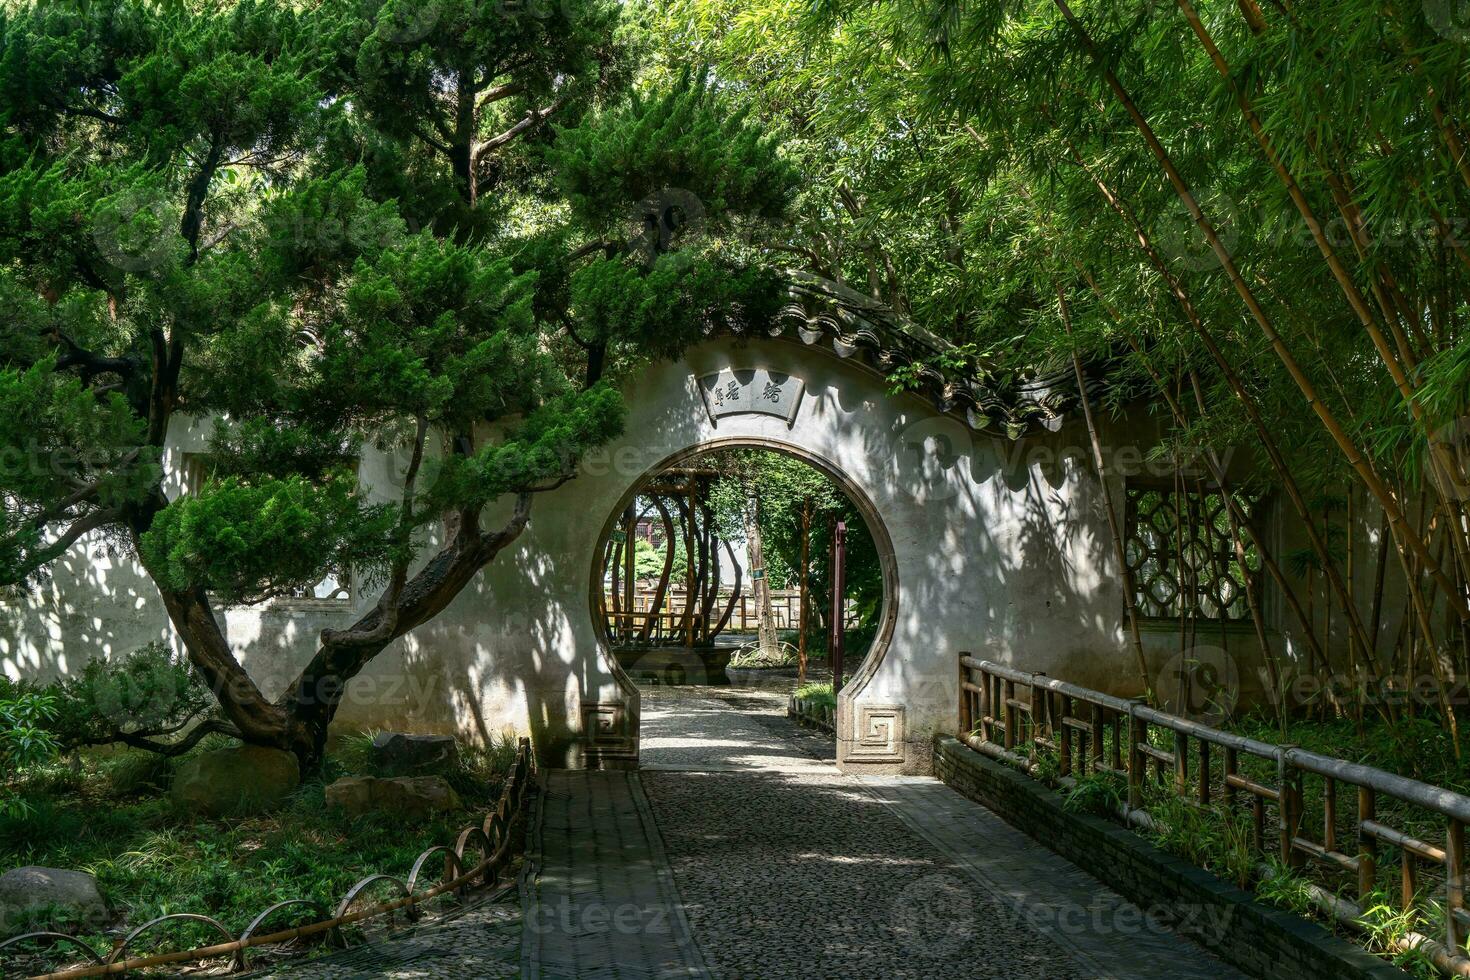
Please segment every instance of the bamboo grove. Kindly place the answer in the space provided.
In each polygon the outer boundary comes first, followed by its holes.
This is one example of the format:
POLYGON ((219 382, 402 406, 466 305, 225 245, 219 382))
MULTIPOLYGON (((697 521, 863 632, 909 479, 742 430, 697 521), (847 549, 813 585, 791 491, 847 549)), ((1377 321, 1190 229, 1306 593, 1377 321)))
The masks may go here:
POLYGON ((1456 733, 1470 661, 1470 424, 1470 339, 1464 324, 1470 292, 1470 77, 1470 24, 1455 1, 1069 0, 826 2, 679 0, 643 10, 683 59, 691 49, 727 88, 788 134, 808 187, 779 247, 810 267, 861 288, 951 340, 998 384, 1038 363, 1104 365, 1108 384, 1103 413, 1143 404, 1166 433, 1155 452, 1175 462, 1180 478, 1211 483, 1227 501, 1227 533, 1245 576, 1270 581, 1301 649, 1271 652, 1262 603, 1251 599, 1251 623, 1272 686, 1281 692, 1305 676, 1319 681, 1310 709, 1365 718, 1425 713, 1456 733), (1265 535, 1248 518, 1246 501, 1259 492, 1275 498, 1285 534, 1265 535), (1384 696, 1413 683, 1430 692, 1416 700, 1384 696))

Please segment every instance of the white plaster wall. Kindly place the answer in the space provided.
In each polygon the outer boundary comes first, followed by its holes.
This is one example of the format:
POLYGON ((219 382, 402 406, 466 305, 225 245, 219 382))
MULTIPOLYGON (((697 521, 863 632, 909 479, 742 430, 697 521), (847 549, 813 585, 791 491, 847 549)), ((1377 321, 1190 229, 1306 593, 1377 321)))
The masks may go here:
POLYGON ((679 453, 716 442, 747 440, 786 445, 817 458, 849 481, 880 515, 893 549, 897 598, 891 642, 875 647, 876 660, 845 693, 843 737, 848 743, 860 738, 858 710, 862 705, 903 705, 904 752, 916 765, 930 734, 953 726, 957 700, 955 655, 961 648, 1058 674, 1080 659, 1107 665, 1108 680, 1118 680, 1122 596, 1111 576, 1107 531, 1080 454, 1046 470, 1009 454, 1008 444, 973 436, 957 420, 938 415, 917 396, 892 396, 880 376, 853 362, 790 341, 716 341, 700 346, 680 362, 653 365, 630 386, 627 434, 589 459, 579 479, 537 500, 528 530, 442 618, 414 635, 410 652, 436 650, 462 665, 461 683, 470 702, 516 706, 553 756, 583 759, 577 735, 580 702, 623 703, 636 715, 636 697, 603 646, 590 609, 596 547, 602 531, 641 477, 679 453), (770 416, 748 415, 709 420, 695 379, 725 368, 766 368, 804 378, 807 393, 791 426, 770 416))
MULTIPOLYGON (((891 395, 880 375, 855 362, 792 340, 708 341, 677 362, 653 364, 629 383, 627 432, 587 460, 578 478, 536 500, 528 529, 440 617, 387 650, 349 687, 338 728, 391 727, 488 739, 507 726, 530 734, 551 764, 628 764, 636 743, 637 694, 604 648, 591 611, 596 546, 611 517, 642 477, 676 454, 719 441, 753 440, 797 449, 830 468, 879 514, 892 550, 891 640, 877 643, 858 679, 845 692, 839 716, 842 756, 851 768, 923 768, 930 734, 956 723, 957 652, 963 650, 1120 693, 1139 693, 1123 628, 1123 600, 1108 531, 1080 424, 1020 445, 977 435, 914 395, 891 395), (766 368, 803 378, 807 392, 791 425, 768 415, 731 416, 711 422, 695 379, 726 368, 766 368), (600 720, 608 726, 590 751, 585 725, 600 720), (603 705, 596 717, 584 717, 588 705, 603 705), (902 706, 896 734, 891 706, 902 706)), ((75 668, 85 657, 114 655, 170 633, 155 593, 130 562, 109 557, 105 543, 94 541, 61 563, 52 580, 32 599, 0 609, 0 667, 9 675, 45 678, 75 668)), ((310 656, 320 629, 350 622, 375 597, 368 593, 349 603, 296 602, 226 612, 226 631, 248 670, 271 696, 280 693, 310 656)), ((362 480, 388 494, 403 463, 393 453, 372 449, 363 460, 362 480)), ((204 427, 181 424, 171 435, 171 464, 205 442, 204 427)), ((1173 634, 1150 639, 1151 670, 1176 653, 1173 634)), ((508 501, 486 517, 487 527, 505 519, 508 501)))

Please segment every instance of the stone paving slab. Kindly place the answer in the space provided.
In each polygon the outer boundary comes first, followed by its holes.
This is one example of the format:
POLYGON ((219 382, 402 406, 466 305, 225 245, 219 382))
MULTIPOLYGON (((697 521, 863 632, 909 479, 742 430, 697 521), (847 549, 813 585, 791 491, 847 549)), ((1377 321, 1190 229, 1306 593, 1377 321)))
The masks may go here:
POLYGON ((697 947, 691 940, 657 829, 636 772, 557 771, 547 775, 531 860, 535 871, 527 883, 521 968, 525 977, 703 978, 709 976, 697 947))

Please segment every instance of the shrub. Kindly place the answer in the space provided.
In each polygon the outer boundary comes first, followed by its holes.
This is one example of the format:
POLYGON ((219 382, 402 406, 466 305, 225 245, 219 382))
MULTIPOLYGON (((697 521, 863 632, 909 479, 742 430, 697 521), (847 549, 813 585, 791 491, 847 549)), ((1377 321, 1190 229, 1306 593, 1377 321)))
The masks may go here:
MULTIPOLYGON (((60 749, 55 736, 47 727, 57 714, 57 699, 53 694, 26 689, 0 677, 0 730, 0 772, 17 773, 41 765, 55 757, 60 749)), ((18 817, 28 814, 31 810, 27 802, 7 787, 0 785, 0 814, 18 817)))
POLYGON ((1126 794, 1126 780, 1119 773, 1108 771, 1093 771, 1077 778, 1073 787, 1066 792, 1063 801, 1063 808, 1071 812, 1084 813, 1111 818, 1123 804, 1126 794))
POLYGON ((158 738, 177 734, 205 715, 215 703, 203 680, 186 660, 171 653, 162 643, 151 643, 125 656, 108 661, 93 660, 77 675, 56 682, 43 689, 55 699, 56 711, 51 727, 63 748, 111 744, 133 738, 158 738))
POLYGON ((809 683, 796 689, 794 695, 798 700, 802 700, 817 706, 828 706, 836 709, 836 698, 831 683, 809 683))

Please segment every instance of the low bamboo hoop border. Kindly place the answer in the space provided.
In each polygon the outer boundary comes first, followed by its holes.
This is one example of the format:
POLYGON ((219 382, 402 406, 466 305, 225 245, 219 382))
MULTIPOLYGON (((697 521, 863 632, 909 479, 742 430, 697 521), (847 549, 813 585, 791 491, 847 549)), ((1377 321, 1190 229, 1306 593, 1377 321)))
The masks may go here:
POLYGON ((834 707, 824 704, 820 705, 808 700, 791 695, 787 714, 798 721, 811 724, 829 733, 835 733, 836 712, 834 707))
POLYGON ((237 939, 217 919, 188 912, 159 917, 135 929, 105 956, 75 937, 56 932, 33 932, 0 943, 0 951, 28 940, 50 940, 52 944, 65 943, 84 950, 95 965, 33 976, 30 980, 78 980, 89 977, 120 975, 128 971, 232 955, 232 973, 248 970, 248 951, 255 947, 280 943, 327 933, 334 945, 345 946, 340 927, 405 909, 409 921, 417 921, 422 915, 419 905, 452 891, 464 894, 478 881, 485 885, 494 884, 511 857, 512 830, 523 815, 528 790, 534 785, 537 772, 528 737, 519 739, 516 758, 494 810, 487 814, 481 825, 463 828, 453 847, 440 845, 427 849, 416 860, 406 882, 385 874, 373 874, 351 886, 332 917, 264 935, 254 934, 271 916, 285 908, 306 905, 321 913, 326 910, 313 900, 298 899, 276 904, 256 916, 237 939), (181 921, 201 922, 220 931, 227 941, 208 946, 121 960, 131 943, 161 924, 181 921), (398 898, 351 912, 351 907, 368 887, 385 882, 394 884, 403 894, 398 898), (431 858, 443 854, 445 881, 422 892, 414 891, 423 868, 431 858), (478 846, 483 860, 466 870, 463 853, 472 842, 478 846))

